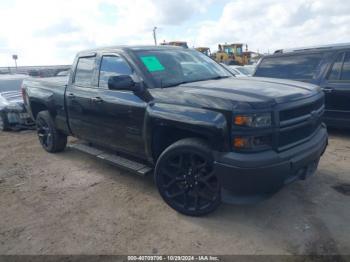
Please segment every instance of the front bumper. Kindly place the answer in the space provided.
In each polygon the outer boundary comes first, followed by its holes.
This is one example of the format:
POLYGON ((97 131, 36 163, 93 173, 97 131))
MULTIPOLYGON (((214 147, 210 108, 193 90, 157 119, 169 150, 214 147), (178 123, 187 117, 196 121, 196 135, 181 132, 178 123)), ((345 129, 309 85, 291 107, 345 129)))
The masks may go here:
POLYGON ((308 176, 314 173, 317 167, 320 157, 326 149, 328 142, 328 137, 325 125, 324 124, 308 142, 280 153, 271 150, 258 153, 245 154, 233 152, 225 153, 216 152, 215 159, 214 169, 222 186, 222 192, 223 202, 230 202, 230 195, 234 196, 241 195, 249 195, 270 194, 276 191, 285 185, 297 179, 304 179, 308 176))
POLYGON ((13 129, 20 128, 29 128, 34 127, 34 123, 32 119, 29 114, 24 111, 23 112, 11 110, 12 111, 5 112, 7 119, 8 122, 10 126, 10 128, 15 128, 13 129))

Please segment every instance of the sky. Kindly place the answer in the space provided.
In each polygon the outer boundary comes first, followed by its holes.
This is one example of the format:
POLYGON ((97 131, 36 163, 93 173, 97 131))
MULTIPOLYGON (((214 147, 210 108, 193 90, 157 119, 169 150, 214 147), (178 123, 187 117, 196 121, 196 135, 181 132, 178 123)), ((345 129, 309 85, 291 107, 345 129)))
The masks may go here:
POLYGON ((12 54, 18 54, 18 65, 42 65, 71 64, 77 51, 96 47, 118 45, 154 45, 152 30, 156 25, 158 42, 177 40, 187 41, 190 47, 207 46, 216 51, 219 43, 233 43, 238 42, 246 44, 251 51, 258 51, 263 53, 272 52, 276 49, 350 42, 350 0, 198 0, 29 0, 0 0, 0 66, 13 66, 12 54))

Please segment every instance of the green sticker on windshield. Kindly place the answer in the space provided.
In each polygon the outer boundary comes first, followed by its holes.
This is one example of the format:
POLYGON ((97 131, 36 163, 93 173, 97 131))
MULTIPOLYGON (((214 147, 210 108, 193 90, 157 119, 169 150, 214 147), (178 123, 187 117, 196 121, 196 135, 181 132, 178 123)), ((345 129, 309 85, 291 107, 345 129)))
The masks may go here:
POLYGON ((165 70, 164 66, 163 66, 157 58, 158 57, 152 56, 144 56, 140 58, 144 64, 150 72, 158 71, 162 71, 165 70))

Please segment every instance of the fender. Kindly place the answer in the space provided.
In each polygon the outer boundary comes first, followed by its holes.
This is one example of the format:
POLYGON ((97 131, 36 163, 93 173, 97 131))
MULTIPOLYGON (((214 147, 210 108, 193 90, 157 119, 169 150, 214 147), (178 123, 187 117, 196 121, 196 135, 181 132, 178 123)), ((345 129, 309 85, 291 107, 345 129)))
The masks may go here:
MULTIPOLYGON (((28 108, 27 108, 31 115, 34 120, 34 116, 32 110, 32 103, 38 103, 44 105, 48 110, 53 117, 57 114, 56 109, 55 102, 53 96, 53 92, 48 91, 44 89, 36 88, 31 88, 29 94, 29 103, 28 108)), ((25 90, 28 92, 28 89, 25 90)))
POLYGON ((224 115, 220 112, 215 111, 202 108, 197 108, 180 105, 160 103, 152 103, 146 108, 145 117, 144 130, 146 155, 150 159, 152 159, 152 137, 157 126, 162 126, 171 127, 194 133, 206 137, 214 150, 222 151, 225 148, 229 130, 228 131, 227 121, 224 115))
POLYGON ((57 94, 43 87, 31 87, 29 88, 25 88, 25 92, 27 93, 26 97, 28 97, 28 102, 26 105, 27 110, 30 114, 33 120, 37 112, 36 113, 33 107, 33 103, 39 104, 45 107, 49 112, 54 121, 57 128, 65 134, 70 135, 71 133, 68 127, 67 120, 66 112, 64 106, 64 95, 61 97, 57 97, 57 94))

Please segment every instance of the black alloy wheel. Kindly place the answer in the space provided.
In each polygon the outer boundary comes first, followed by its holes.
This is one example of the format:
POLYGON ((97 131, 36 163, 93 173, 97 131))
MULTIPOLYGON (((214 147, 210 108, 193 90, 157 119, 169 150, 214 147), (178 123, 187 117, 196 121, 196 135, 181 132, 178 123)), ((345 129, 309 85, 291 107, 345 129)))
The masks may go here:
POLYGON ((179 212, 187 215, 196 216, 204 215, 213 211, 220 205, 220 185, 213 169, 213 161, 209 147, 200 140, 194 139, 185 139, 177 142, 171 146, 160 156, 156 169, 156 182, 160 193, 164 200, 173 208, 179 212))
POLYGON ((67 136, 63 134, 58 130, 56 128, 53 120, 49 112, 47 111, 42 111, 40 112, 39 112, 36 118, 37 135, 42 146, 47 152, 54 153, 63 151, 65 149, 67 142, 67 136))
POLYGON ((37 129, 37 134, 40 142, 43 147, 47 150, 52 147, 52 133, 48 124, 49 123, 46 123, 44 119, 40 118, 36 121, 37 129))

